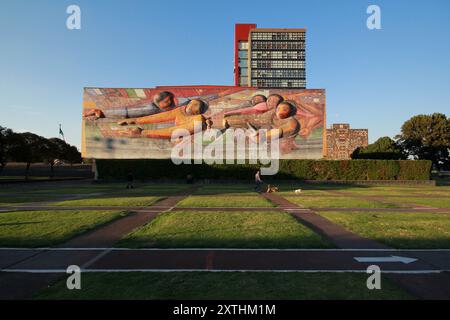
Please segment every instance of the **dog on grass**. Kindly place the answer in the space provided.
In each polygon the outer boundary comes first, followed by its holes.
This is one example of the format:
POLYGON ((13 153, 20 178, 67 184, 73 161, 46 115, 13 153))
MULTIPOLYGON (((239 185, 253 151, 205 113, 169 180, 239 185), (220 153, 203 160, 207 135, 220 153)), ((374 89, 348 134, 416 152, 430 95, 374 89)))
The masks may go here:
POLYGON ((278 187, 274 186, 269 184, 267 188, 266 194, 267 193, 271 193, 278 192, 278 187))
POLYGON ((293 192, 296 194, 301 194, 302 193, 302 189, 297 189, 293 192))

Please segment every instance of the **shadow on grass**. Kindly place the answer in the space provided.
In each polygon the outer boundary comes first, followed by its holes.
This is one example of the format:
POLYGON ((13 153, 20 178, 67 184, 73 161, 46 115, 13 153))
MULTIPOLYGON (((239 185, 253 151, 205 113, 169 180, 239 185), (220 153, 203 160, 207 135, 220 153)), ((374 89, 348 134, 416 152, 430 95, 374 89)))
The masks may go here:
POLYGON ((40 224, 47 223, 47 221, 37 221, 35 222, 22 222, 6 223, 0 223, 0 227, 3 226, 16 226, 25 225, 40 224))
POLYGON ((433 177, 434 180, 436 180, 436 185, 439 186, 450 186, 450 177, 433 177))
MULTIPOLYGON (((341 190, 358 188, 363 189, 369 189, 374 186, 367 185, 353 184, 310 183, 306 183, 301 181, 295 181, 289 182, 285 180, 281 181, 266 179, 261 188, 264 193, 269 184, 278 187, 280 192, 293 191, 297 189, 312 191, 316 190, 318 191, 337 190, 335 191, 341 190)), ((207 184, 201 185, 199 190, 194 193, 196 195, 202 195, 237 194, 235 195, 244 194, 258 194, 255 190, 255 185, 251 183, 246 184, 240 183, 216 183, 212 184, 207 184)))
POLYGON ((216 299, 220 300, 257 299, 395 299, 409 299, 413 298, 388 279, 383 278, 383 290, 368 290, 366 285, 367 276, 363 274, 341 273, 337 274, 323 273, 241 273, 237 272, 225 273, 185 273, 181 272, 163 273, 87 273, 84 277, 85 285, 82 290, 67 290, 66 279, 62 280, 40 292, 34 299, 129 299, 133 300, 146 299, 216 299))

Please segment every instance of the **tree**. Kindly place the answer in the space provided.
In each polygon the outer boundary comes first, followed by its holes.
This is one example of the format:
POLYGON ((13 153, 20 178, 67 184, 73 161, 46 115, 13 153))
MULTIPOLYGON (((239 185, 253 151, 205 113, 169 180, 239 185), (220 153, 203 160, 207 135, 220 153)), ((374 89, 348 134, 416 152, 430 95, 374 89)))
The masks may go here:
POLYGON ((450 165, 450 120, 445 114, 437 113, 430 115, 417 115, 406 121, 401 128, 401 134, 397 136, 399 144, 407 151, 407 153, 415 159, 424 159, 431 160, 437 168, 448 168, 450 165))
POLYGON ((24 133, 18 133, 14 134, 14 145, 12 153, 13 156, 12 159, 19 162, 26 162, 26 168, 25 179, 28 180, 29 174, 29 170, 32 163, 43 161, 43 157, 46 150, 46 143, 47 139, 32 133, 28 132, 24 133))
POLYGON ((78 163, 82 161, 81 155, 77 148, 58 138, 53 138, 47 139, 38 135, 29 132, 23 133, 15 133, 10 129, 0 126, 0 173, 9 161, 26 162, 26 170, 25 179, 29 178, 29 171, 32 163, 44 161, 50 165, 50 177, 53 177, 54 171, 54 167, 58 160, 65 160, 71 164, 78 163))
POLYGON ((51 171, 51 177, 53 177, 54 170, 54 166, 58 160, 63 160, 68 162, 72 165, 74 163, 80 163, 82 159, 80 153, 76 147, 71 145, 67 143, 63 140, 58 138, 51 138, 46 141, 44 146, 43 157, 46 162, 50 165, 51 171))
POLYGON ((14 132, 10 129, 0 126, 0 175, 7 163, 10 159, 11 144, 11 140, 13 133, 14 132))
POLYGON ((72 165, 75 163, 81 163, 82 161, 81 153, 78 150, 75 146, 71 146, 70 144, 65 152, 65 154, 64 159, 67 161, 72 165))
POLYGON ((57 160, 61 160, 64 156, 65 151, 68 146, 66 142, 58 138, 50 138, 50 139, 43 141, 42 152, 42 159, 50 165, 50 177, 52 178, 54 175, 54 165, 56 164, 57 160))
POLYGON ((388 159, 393 160, 406 159, 407 155, 400 145, 395 142, 395 141, 388 137, 381 137, 376 141, 372 144, 365 147, 358 147, 351 155, 352 159, 388 159))

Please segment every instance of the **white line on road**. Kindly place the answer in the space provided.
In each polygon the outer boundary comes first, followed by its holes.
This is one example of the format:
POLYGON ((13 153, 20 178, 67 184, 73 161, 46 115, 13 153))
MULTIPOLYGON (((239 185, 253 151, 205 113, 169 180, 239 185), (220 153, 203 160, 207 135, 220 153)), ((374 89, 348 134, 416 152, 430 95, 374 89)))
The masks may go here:
POLYGON ((247 251, 252 252, 265 251, 284 252, 282 251, 293 252, 450 252, 450 249, 394 249, 396 248, 388 249, 340 248, 331 248, 327 249, 321 248, 316 249, 312 248, 284 248, 286 249, 278 248, 137 248, 93 247, 77 247, 79 248, 71 247, 67 248, 61 247, 55 247, 45 248, 47 247, 38 248, 0 247, 0 251, 102 251, 106 250, 115 251, 247 251))
MULTIPOLYGON (((82 269, 81 272, 88 273, 117 273, 140 272, 168 273, 171 272, 242 272, 269 273, 366 273, 367 269, 331 270, 320 270, 322 269, 312 270, 307 269, 305 270, 249 270, 238 269, 234 270, 212 269, 82 269)), ((15 273, 33 273, 37 274, 60 273, 66 273, 67 269, 0 269, 0 272, 15 273)), ((444 272, 450 272, 450 270, 382 270, 381 273, 404 274, 436 274, 444 272)))
POLYGON ((390 255, 392 256, 384 257, 354 257, 355 260, 359 262, 366 263, 393 263, 397 262, 405 264, 409 264, 418 260, 418 259, 407 257, 396 256, 390 255))

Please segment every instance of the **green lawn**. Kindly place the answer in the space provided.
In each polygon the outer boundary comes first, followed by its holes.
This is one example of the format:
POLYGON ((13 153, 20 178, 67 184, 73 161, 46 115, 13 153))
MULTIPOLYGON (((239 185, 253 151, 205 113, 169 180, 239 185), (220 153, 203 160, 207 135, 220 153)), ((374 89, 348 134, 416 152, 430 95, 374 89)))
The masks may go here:
POLYGON ((223 248, 326 248, 333 247, 331 243, 323 239, 318 235, 298 222, 290 214, 278 212, 203 212, 184 211, 180 212, 169 212, 160 215, 148 224, 138 229, 121 240, 118 245, 122 247, 139 247, 178 248, 186 247, 191 248, 206 248, 210 247, 223 248))
POLYGON ((361 299, 414 299, 410 295, 398 287, 388 279, 382 277, 382 290, 368 290, 366 285, 367 275, 351 273, 261 273, 202 273, 198 272, 188 273, 184 272, 160 273, 145 273, 134 272, 130 273, 83 273, 82 290, 67 290, 65 279, 45 289, 35 296, 35 299, 129 299, 133 300, 154 299, 201 299, 224 300, 251 299, 281 299, 285 300, 316 299, 336 299, 340 300, 361 299))
POLYGON ((180 207, 274 207, 274 204, 268 200, 257 195, 252 196, 235 196, 237 197, 229 196, 190 196, 181 201, 177 206, 180 207))
POLYGON ((231 195, 235 194, 246 195, 253 195, 255 194, 254 190, 254 186, 250 184, 232 184, 228 185, 226 184, 222 185, 218 185, 212 184, 214 185, 204 185, 197 190, 192 194, 199 195, 213 195, 224 194, 231 195))
POLYGON ((27 197, 22 196, 16 197, 17 196, 12 197, 4 196, 0 196, 0 206, 8 205, 12 205, 23 204, 34 202, 39 202, 52 201, 56 199, 58 199, 57 198, 49 196, 38 196, 35 195, 27 197))
MULTIPOLYGON (((0 180, 21 180, 25 181, 25 176, 0 176, 0 180)), ((34 176, 30 176, 29 175, 28 180, 48 180, 49 178, 48 176, 38 177, 34 176)))
POLYGON ((157 201, 161 199, 161 197, 149 196, 130 196, 128 197, 103 197, 91 198, 75 200, 68 200, 60 202, 55 203, 52 205, 59 206, 125 206, 136 207, 149 206, 153 204, 157 201))
POLYGON ((27 194, 61 194, 65 195, 76 194, 94 194, 99 193, 110 192, 111 190, 112 189, 107 189, 95 187, 81 187, 77 188, 65 188, 45 189, 39 190, 27 191, 27 194))
POLYGON ((280 192, 276 193, 282 196, 304 195, 309 196, 307 195, 320 196, 335 196, 335 194, 325 190, 312 189, 298 188, 286 188, 281 187, 279 187, 279 191, 280 192), (293 191, 298 189, 302 189, 301 194, 297 194, 293 191))
POLYGON ((418 196, 423 195, 440 197, 441 196, 445 196, 450 197, 450 189, 448 189, 446 190, 441 187, 439 189, 435 190, 428 190, 418 191, 410 193, 411 196, 418 196))
POLYGON ((181 191, 185 189, 186 188, 170 188, 163 186, 162 186, 158 188, 154 187, 150 188, 142 188, 124 189, 119 191, 115 190, 114 192, 107 193, 110 195, 115 195, 123 197, 124 196, 170 196, 178 194, 181 191))
POLYGON ((17 188, 17 187, 5 189, 0 189, 0 195, 17 194, 23 194, 28 196, 31 195, 38 195, 43 196, 41 195, 56 194, 85 194, 92 193, 107 192, 112 189, 106 188, 101 188, 92 186, 68 187, 64 186, 58 187, 53 187, 43 186, 39 187, 33 186, 25 186, 22 188, 17 188))
POLYGON ((449 185, 450 187, 450 176, 445 176, 440 177, 435 175, 433 175, 433 179, 436 180, 437 185, 440 186, 444 186, 448 188, 449 185))
POLYGON ((341 192, 345 194, 353 195, 372 196, 406 196, 417 197, 423 195, 450 196, 450 190, 445 187, 432 187, 428 186, 412 187, 403 187, 393 186, 389 187, 383 186, 374 186, 367 188, 351 188, 339 190, 341 192))
POLYGON ((137 190, 138 189, 156 189, 161 190, 159 189, 175 190, 173 189, 181 190, 186 189, 192 187, 192 185, 184 184, 176 184, 156 183, 152 183, 150 184, 139 184, 135 186, 137 190))
POLYGON ((399 196, 406 195, 414 195, 413 191, 409 190, 400 190, 394 189, 390 190, 380 189, 372 188, 374 189, 351 189, 341 190, 340 193, 341 191, 344 195, 353 196, 384 196, 401 195, 399 196))
POLYGON ((347 229, 364 237, 370 238, 396 248, 410 248, 414 249, 425 248, 450 248, 450 215, 442 214, 430 213, 376 212, 378 213, 363 212, 354 212, 350 213, 338 212, 322 212, 319 214, 330 220, 345 227, 347 229))
POLYGON ((41 247, 54 245, 68 240, 76 235, 83 233, 100 225, 126 215, 126 213, 118 211, 72 211, 29 211, 0 213, 0 247, 41 247))
POLYGON ((29 187, 22 189, 14 188, 4 189, 0 189, 0 194, 21 193, 26 193, 27 195, 52 194, 79 194, 102 193, 128 193, 132 194, 137 193, 148 193, 157 192, 174 193, 187 188, 187 185, 159 184, 160 185, 153 184, 149 185, 145 184, 135 184, 135 188, 131 189, 126 189, 126 183, 118 183, 114 184, 88 184, 69 186, 64 186, 56 188, 51 188, 47 187, 43 188, 29 187))
POLYGON ((450 197, 432 198, 427 197, 419 198, 421 197, 410 198, 400 197, 398 198, 391 198, 387 199, 390 200, 410 206, 419 205, 434 207, 439 208, 450 208, 450 197))
POLYGON ((395 208, 399 205, 383 203, 379 201, 348 197, 343 196, 341 197, 313 197, 303 196, 285 196, 286 199, 291 202, 305 207, 312 207, 321 208, 325 207, 334 208, 395 208))

